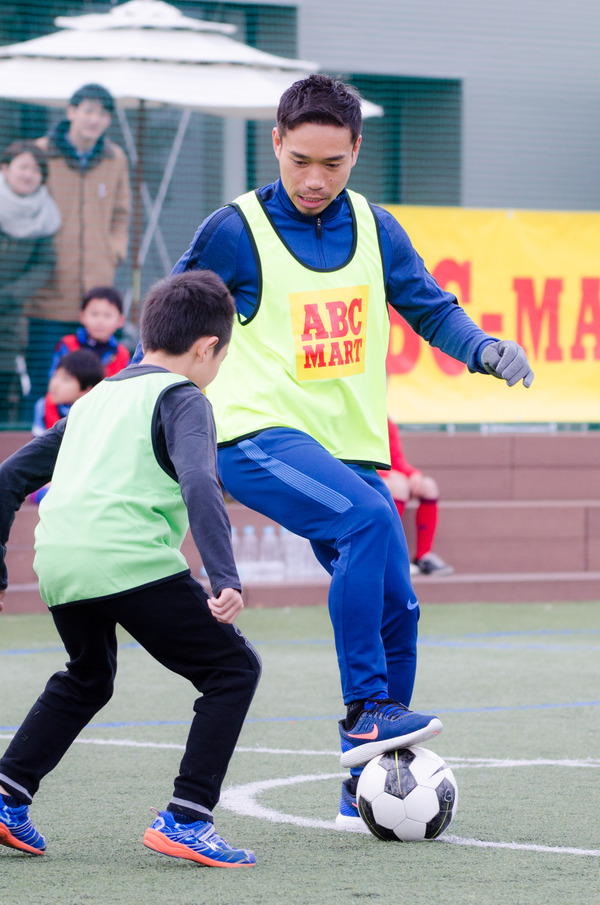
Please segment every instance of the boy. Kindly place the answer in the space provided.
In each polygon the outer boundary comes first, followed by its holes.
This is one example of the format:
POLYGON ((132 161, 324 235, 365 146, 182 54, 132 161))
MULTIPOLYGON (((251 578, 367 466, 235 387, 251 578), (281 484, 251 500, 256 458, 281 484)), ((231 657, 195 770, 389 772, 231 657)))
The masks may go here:
POLYGON ((104 367, 104 376, 109 377, 115 375, 129 363, 130 355, 126 347, 117 341, 114 334, 122 327, 125 321, 122 298, 117 290, 109 286, 97 286, 88 291, 83 297, 81 305, 80 320, 82 326, 73 334, 67 334, 57 343, 50 369, 50 378, 61 360, 67 353, 80 349, 88 349, 98 356, 104 367))
MULTIPOLYGON (((144 845, 158 852, 218 867, 250 867, 256 860, 252 852, 234 848, 214 832, 212 811, 260 674, 260 658, 232 623, 244 605, 231 549, 230 528, 216 471, 215 431, 211 407, 201 390, 213 380, 226 353, 231 334, 234 309, 233 299, 217 275, 204 271, 159 281, 146 297, 141 329, 146 354, 141 362, 104 381, 76 403, 67 418, 0 465, 0 544, 5 544, 14 513, 26 495, 52 477, 52 487, 41 505, 34 566, 40 580, 40 593, 50 610, 70 658, 65 672, 55 673, 0 760, 0 843, 36 854, 44 853, 45 841, 30 822, 27 809, 44 776, 53 769, 82 729, 111 697, 116 669, 116 625, 121 625, 157 660, 189 680, 203 696, 194 705, 195 714, 171 800, 144 835, 144 845), (192 576, 180 549, 190 516, 191 531, 211 581, 211 598, 192 576)), ((4 547, 0 545, 0 588, 7 587, 4 547)))
POLYGON ((50 379, 46 396, 38 400, 35 406, 32 430, 33 436, 39 436, 67 415, 73 403, 87 393, 104 378, 104 369, 97 355, 88 350, 80 349, 64 355, 60 360, 50 379))

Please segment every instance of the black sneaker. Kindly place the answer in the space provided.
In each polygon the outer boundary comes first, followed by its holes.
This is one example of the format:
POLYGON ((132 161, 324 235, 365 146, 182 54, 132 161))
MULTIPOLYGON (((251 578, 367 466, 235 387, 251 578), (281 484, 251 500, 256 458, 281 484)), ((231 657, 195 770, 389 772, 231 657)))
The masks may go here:
POLYGON ((452 574, 454 570, 453 567, 447 564, 436 553, 430 552, 415 560, 415 564, 422 575, 434 575, 443 576, 452 574))

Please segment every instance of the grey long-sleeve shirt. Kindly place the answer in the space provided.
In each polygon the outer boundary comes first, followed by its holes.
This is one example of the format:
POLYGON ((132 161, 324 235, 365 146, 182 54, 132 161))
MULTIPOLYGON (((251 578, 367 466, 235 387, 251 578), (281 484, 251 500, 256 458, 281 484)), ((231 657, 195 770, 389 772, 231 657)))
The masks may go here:
MULTIPOLYGON (((226 587, 242 590, 235 565, 231 545, 230 525, 217 474, 215 426, 211 406, 204 394, 192 385, 179 385, 169 389, 161 398, 158 415, 153 426, 153 444, 159 464, 179 483, 183 499, 187 508, 192 536, 202 558, 215 597, 226 587)), ((5 560, 6 546, 15 514, 28 494, 50 482, 68 419, 63 419, 41 436, 36 438, 0 465, 0 589, 8 587, 5 560)), ((152 365, 133 365, 109 379, 122 380, 164 370, 152 365)))

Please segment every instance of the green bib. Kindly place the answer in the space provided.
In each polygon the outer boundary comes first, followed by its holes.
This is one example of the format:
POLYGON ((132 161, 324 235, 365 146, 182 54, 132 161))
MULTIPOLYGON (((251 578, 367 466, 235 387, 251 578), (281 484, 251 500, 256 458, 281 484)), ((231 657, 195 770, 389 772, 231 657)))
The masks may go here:
POLYGON ((157 372, 114 381, 105 380, 74 404, 70 412, 49 490, 39 507, 40 520, 36 530, 34 568, 39 577, 40 595, 48 606, 117 594, 185 572, 188 566, 180 548, 188 527, 187 511, 177 481, 165 472, 156 459, 152 441, 152 427, 162 393, 174 384, 190 383, 179 375, 157 372))
POLYGON ((313 269, 303 264, 284 243, 262 206, 257 193, 252 192, 238 198, 235 203, 255 247, 260 287, 257 310, 249 320, 236 322, 227 358, 207 392, 214 409, 219 443, 226 443, 271 427, 286 427, 301 430, 316 439, 334 456, 346 461, 390 465, 387 427, 385 362, 388 348, 389 326, 381 251, 375 218, 364 196, 347 192, 355 222, 355 243, 348 260, 339 268, 329 270, 313 269))

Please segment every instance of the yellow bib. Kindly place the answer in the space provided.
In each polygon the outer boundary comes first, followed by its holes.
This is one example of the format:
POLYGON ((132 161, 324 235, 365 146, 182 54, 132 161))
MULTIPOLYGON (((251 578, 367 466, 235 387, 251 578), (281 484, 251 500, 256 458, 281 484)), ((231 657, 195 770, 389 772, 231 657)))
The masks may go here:
POLYGON ((350 257, 342 266, 329 270, 313 269, 300 262, 283 241, 264 210, 257 193, 252 192, 238 198, 235 205, 243 219, 255 248, 259 277, 258 307, 250 320, 235 323, 229 352, 215 381, 206 390, 214 409, 219 444, 228 443, 268 428, 287 427, 301 430, 316 439, 334 456, 345 461, 389 465, 385 368, 389 331, 382 259, 375 217, 363 195, 347 192, 355 222, 355 241, 350 257))

